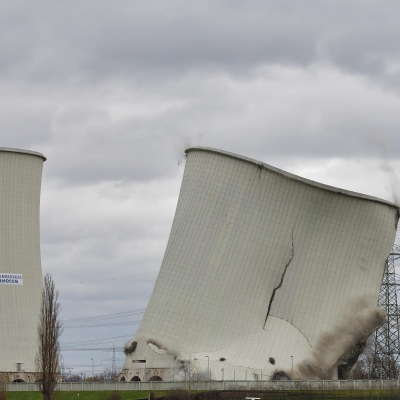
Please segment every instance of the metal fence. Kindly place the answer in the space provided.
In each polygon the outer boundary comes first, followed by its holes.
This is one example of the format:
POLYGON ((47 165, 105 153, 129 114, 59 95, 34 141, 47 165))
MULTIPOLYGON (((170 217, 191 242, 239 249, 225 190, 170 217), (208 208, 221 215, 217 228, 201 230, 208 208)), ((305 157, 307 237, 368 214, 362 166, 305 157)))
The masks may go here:
MULTIPOLYGON (((213 390, 312 390, 358 390, 381 389, 400 389, 400 380, 306 380, 301 381, 214 381, 192 382, 86 382, 65 382, 57 384, 56 391, 101 391, 105 390, 109 391, 130 390, 150 390, 154 391, 161 390, 198 390, 202 391, 213 390)), ((10 391, 38 391, 38 385, 35 383, 10 383, 7 389, 10 391)))

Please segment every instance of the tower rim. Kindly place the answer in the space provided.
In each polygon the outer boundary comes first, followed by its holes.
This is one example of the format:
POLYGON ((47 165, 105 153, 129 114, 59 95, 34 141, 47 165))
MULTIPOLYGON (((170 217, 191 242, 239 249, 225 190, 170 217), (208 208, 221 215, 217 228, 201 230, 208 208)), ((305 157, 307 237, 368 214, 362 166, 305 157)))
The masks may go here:
POLYGON ((244 161, 273 172, 289 179, 297 181, 320 189, 339 194, 362 199, 391 206, 397 209, 400 214, 400 206, 386 200, 376 197, 328 185, 302 177, 298 175, 291 173, 254 159, 226 151, 213 148, 196 146, 185 149, 186 154, 193 151, 204 151, 219 154, 236 159, 244 161))
POLYGON ((39 157, 43 159, 43 161, 46 161, 47 159, 42 153, 34 151, 16 148, 0 147, 0 152, 4 152, 15 153, 25 154, 39 157))

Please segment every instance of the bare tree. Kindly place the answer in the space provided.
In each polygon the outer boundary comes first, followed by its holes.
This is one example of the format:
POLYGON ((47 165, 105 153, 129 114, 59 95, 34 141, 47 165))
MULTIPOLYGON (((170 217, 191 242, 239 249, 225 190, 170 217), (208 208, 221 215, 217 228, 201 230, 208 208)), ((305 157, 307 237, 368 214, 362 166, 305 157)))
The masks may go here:
POLYGON ((367 344, 356 365, 354 371, 354 376, 358 379, 397 379, 400 375, 400 367, 397 360, 393 354, 385 355, 378 351, 378 343, 375 334, 373 334, 368 338, 367 344))
POLYGON ((41 302, 40 319, 38 329, 38 349, 37 364, 39 388, 43 395, 44 400, 51 400, 52 394, 55 388, 56 384, 60 377, 60 356, 61 358, 59 339, 63 330, 62 325, 59 319, 59 315, 61 310, 60 303, 58 302, 59 292, 55 290, 55 285, 53 280, 51 274, 46 274, 44 278, 44 285, 41 302))
MULTIPOLYGON (((112 382, 117 380, 121 372, 120 370, 115 371, 115 372, 110 369, 105 369, 103 372, 87 378, 86 377, 84 381, 89 382, 112 382)), ((65 379, 65 381, 71 381, 66 379, 65 379)))
POLYGON ((197 359, 192 355, 188 355, 187 358, 180 360, 180 369, 184 374, 186 385, 185 385, 188 391, 188 396, 189 400, 191 399, 191 395, 192 391, 197 389, 199 381, 205 381, 209 379, 207 371, 203 371, 200 366, 197 359))

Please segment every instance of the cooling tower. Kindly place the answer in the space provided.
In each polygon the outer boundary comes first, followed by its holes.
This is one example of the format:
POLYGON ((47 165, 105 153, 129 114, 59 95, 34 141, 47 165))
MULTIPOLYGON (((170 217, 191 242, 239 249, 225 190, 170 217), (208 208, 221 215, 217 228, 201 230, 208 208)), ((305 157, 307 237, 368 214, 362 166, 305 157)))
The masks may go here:
POLYGON ((214 149, 195 147, 187 150, 186 165, 174 221, 158 278, 146 311, 134 338, 125 345, 126 359, 120 380, 184 380, 184 371, 191 362, 192 368, 203 372, 203 378, 234 380, 272 379, 279 374, 288 375, 293 361, 296 377, 315 378, 315 370, 335 375, 342 364, 354 362, 354 350, 361 348, 367 336, 382 320, 382 314, 376 308, 385 262, 393 245, 399 213, 398 206, 383 200, 313 182, 251 159, 214 149), (329 346, 324 346, 325 339, 330 339, 329 346))
POLYGON ((37 351, 37 334, 42 286, 42 276, 40 250, 39 221, 39 211, 42 169, 45 158, 42 154, 30 151, 16 149, 0 148, 0 304, 0 381, 33 381, 35 377, 35 358, 37 351))

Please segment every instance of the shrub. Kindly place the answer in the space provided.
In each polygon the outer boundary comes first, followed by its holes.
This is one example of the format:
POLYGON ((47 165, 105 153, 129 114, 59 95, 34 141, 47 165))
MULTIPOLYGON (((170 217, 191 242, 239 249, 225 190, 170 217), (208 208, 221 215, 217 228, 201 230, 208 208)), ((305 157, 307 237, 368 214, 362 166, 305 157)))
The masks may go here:
POLYGON ((121 400, 121 396, 119 392, 115 391, 108 394, 107 399, 108 400, 121 400))

